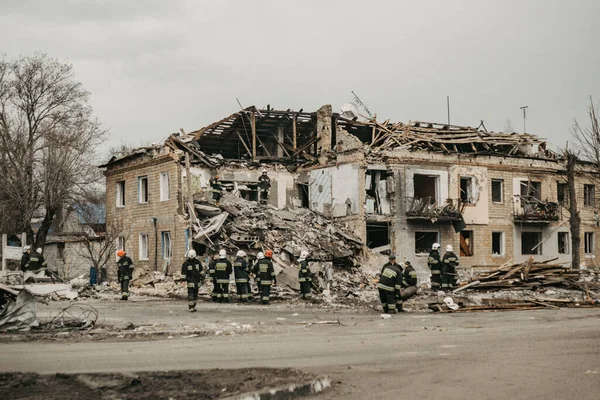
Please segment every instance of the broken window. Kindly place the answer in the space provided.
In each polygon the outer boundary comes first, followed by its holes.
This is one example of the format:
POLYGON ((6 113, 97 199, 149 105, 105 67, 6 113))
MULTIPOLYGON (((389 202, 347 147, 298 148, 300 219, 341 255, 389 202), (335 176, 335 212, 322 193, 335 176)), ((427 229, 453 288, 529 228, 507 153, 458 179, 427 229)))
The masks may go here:
POLYGON ((164 172, 160 174, 160 201, 166 201, 170 199, 170 187, 169 174, 168 172, 164 172))
POLYGON ((492 254, 495 255, 505 255, 505 251, 504 232, 492 232, 492 254))
POLYGON ((428 254, 431 250, 433 243, 439 243, 439 233, 430 231, 429 232, 425 231, 416 231, 415 234, 415 254, 428 254))
POLYGON ((542 236, 541 232, 521 232, 521 253, 524 255, 535 255, 542 254, 541 236, 542 236))
POLYGON ((245 199, 245 200, 258 202, 258 183, 254 182, 250 183, 248 182, 246 183, 237 183, 237 187, 240 193, 240 197, 245 199))
POLYGON ((390 244, 389 230, 389 226, 387 222, 369 222, 366 224, 367 236, 367 246, 372 249, 377 249, 381 251, 389 250, 390 244))
POLYGON ((414 199, 428 198, 432 198, 432 203, 438 200, 437 197, 437 186, 438 176, 432 175, 426 175, 416 174, 413 176, 414 192, 414 199))
POLYGON ((163 231, 165 232, 161 232, 162 242, 162 253, 163 259, 170 259, 172 256, 171 235, 169 231, 163 231))
POLYGON ((391 205, 388 187, 387 174, 386 170, 367 170, 365 177, 366 203, 366 212, 372 214, 385 214, 387 215, 391 213, 391 205))
POLYGON ((124 207, 125 205, 125 181, 118 181, 116 185, 116 206, 119 207, 124 207))
POLYGON ((460 231, 460 256, 468 257, 473 256, 473 231, 465 231, 460 231))
POLYGON ((541 200, 541 182, 533 181, 520 181, 520 193, 522 197, 529 197, 537 200, 541 200))
POLYGON ((148 250, 149 236, 146 234, 140 234, 139 237, 139 260, 148 260, 148 250))
POLYGON ((569 254, 569 233, 567 232, 558 232, 558 253, 561 254, 569 254))
POLYGON ((568 187, 567 183, 557 182, 557 199, 558 203, 563 204, 568 204, 568 187))
POLYGON ((584 250, 585 254, 589 255, 594 254, 595 250, 595 247, 594 232, 585 232, 584 235, 584 250))
POLYGON ((503 201, 503 180, 499 179, 492 179, 491 185, 492 193, 492 202, 497 203, 502 203, 503 201))
POLYGON ((474 204, 473 191, 473 177, 460 177, 460 199, 463 204, 474 204))
POLYGON ((147 175, 142 177, 138 177, 138 202, 141 203, 148 203, 148 179, 147 175))
POLYGON ((595 186, 590 184, 584 184, 584 206, 594 207, 595 205, 595 186))
POLYGON ((298 183, 297 186, 298 197, 303 208, 309 208, 309 186, 306 184, 298 183))

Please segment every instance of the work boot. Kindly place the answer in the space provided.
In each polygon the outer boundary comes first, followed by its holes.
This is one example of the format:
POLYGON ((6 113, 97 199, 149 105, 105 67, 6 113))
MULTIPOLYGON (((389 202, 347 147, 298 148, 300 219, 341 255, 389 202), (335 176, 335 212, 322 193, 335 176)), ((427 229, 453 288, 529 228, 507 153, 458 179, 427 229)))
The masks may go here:
POLYGON ((190 308, 189 311, 191 313, 193 313, 197 311, 195 308, 190 308))

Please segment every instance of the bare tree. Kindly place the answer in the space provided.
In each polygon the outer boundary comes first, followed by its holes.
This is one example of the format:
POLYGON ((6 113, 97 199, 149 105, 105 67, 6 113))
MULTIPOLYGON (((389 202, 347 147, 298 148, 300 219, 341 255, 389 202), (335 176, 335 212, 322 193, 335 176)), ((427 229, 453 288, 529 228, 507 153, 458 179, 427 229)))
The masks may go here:
POLYGON ((566 162, 566 167, 568 190, 569 200, 568 207, 570 218, 569 220, 571 233, 572 261, 572 268, 579 268, 581 259, 580 254, 581 232, 580 234, 581 217, 578 208, 576 192, 576 178, 578 162, 578 158, 577 154, 570 150, 565 150, 564 155, 566 162))
POLYGON ((585 162, 593 164, 594 168, 591 178, 597 181, 600 179, 600 124, 597 117, 598 111, 598 106, 595 106, 592 98, 590 95, 590 103, 588 107, 589 126, 585 128, 581 126, 577 120, 574 120, 573 126, 571 130, 571 134, 575 140, 576 149, 579 153, 579 158, 585 162))
POLYGON ((31 57, 0 61, 0 184, 4 189, 0 203, 12 211, 15 219, 14 228, 16 232, 27 232, 29 242, 34 242, 37 247, 43 247, 48 231, 60 209, 69 203, 77 202, 101 177, 97 166, 96 149, 106 138, 107 132, 93 116, 89 101, 90 95, 75 78, 72 65, 50 58, 44 54, 36 54, 31 57), (44 216, 34 241, 31 220, 35 213, 44 216))

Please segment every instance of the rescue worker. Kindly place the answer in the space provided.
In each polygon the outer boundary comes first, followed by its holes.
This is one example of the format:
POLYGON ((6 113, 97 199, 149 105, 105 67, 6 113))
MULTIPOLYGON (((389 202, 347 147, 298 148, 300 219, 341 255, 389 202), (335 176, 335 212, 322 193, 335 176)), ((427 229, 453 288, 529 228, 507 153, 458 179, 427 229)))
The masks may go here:
POLYGON ((269 304, 270 298, 271 286, 276 284, 276 278, 271 258, 274 255, 271 249, 265 251, 265 257, 259 260, 256 266, 260 280, 260 292, 262 304, 269 304))
POLYGON ((235 280, 238 298, 238 301, 243 302, 247 302, 249 296, 248 289, 249 283, 248 264, 246 260, 245 261, 246 254, 243 250, 239 250, 236 255, 236 259, 235 259, 233 264, 235 280))
POLYGON ((264 253, 260 252, 256 255, 256 260, 253 267, 252 266, 252 271, 254 275, 256 286, 257 284, 257 291, 259 297, 261 292, 260 281, 260 277, 259 268, 258 264, 260 260, 264 258, 264 253))
POLYGON ((129 289, 129 284, 133 274, 134 266, 133 261, 126 254, 125 250, 120 250, 116 253, 120 260, 117 261, 117 265, 118 279, 121 284, 121 288, 122 296, 121 300, 128 301, 129 289))
POLYGON ((456 282, 456 268, 459 264, 458 257, 453 253, 453 249, 452 245, 447 245, 445 253, 442 260, 442 290, 447 291, 452 290, 456 282))
POLYGON ((39 248, 32 254, 30 254, 29 258, 29 262, 28 269, 31 271, 35 273, 46 270, 47 264, 42 254, 42 250, 43 249, 39 248))
POLYGON ((408 299, 413 296, 417 293, 417 274, 415 270, 409 261, 406 261, 404 266, 403 273, 403 277, 401 285, 402 286, 401 295, 401 300, 403 301, 408 299))
POLYGON ((212 198, 216 205, 219 205, 220 200, 222 196, 222 188, 221 184, 219 180, 220 177, 217 175, 210 181, 212 194, 212 198))
POLYGON ((219 299, 219 286, 217 283, 215 273, 215 267, 218 256, 217 254, 214 254, 211 261, 209 262, 208 266, 209 272, 209 276, 211 280, 213 285, 213 289, 211 294, 211 298, 213 302, 217 302, 219 299))
POLYGON ((397 293, 401 290, 402 272, 399 266, 396 262, 396 256, 393 254, 389 254, 389 262, 383 265, 378 284, 379 295, 382 304, 383 312, 387 314, 393 314, 397 312, 399 306, 402 312, 402 302, 401 298, 397 293))
POLYGON ((269 197, 271 184, 270 179, 267 174, 267 170, 263 169, 261 175, 258 180, 259 196, 259 204, 266 204, 269 197))
POLYGON ((216 281, 218 288, 218 302, 229 302, 229 279, 232 272, 232 264, 227 258, 226 250, 222 249, 219 252, 219 257, 215 264, 215 275, 216 281))
POLYGON ((192 249, 188 251, 186 262, 185 260, 182 265, 181 274, 186 278, 188 297, 188 307, 190 312, 196 312, 196 303, 198 295, 198 291, 204 277, 203 272, 203 267, 200 261, 196 257, 196 251, 192 249))
POLYGON ((442 280, 441 273, 442 265, 439 252, 440 244, 438 243, 434 243, 428 257, 428 266, 431 272, 431 290, 436 291, 440 290, 442 285, 442 280))
POLYGON ((21 271, 25 272, 28 269, 29 265, 30 258, 31 252, 31 246, 28 245, 23 248, 23 252, 22 257, 20 263, 20 267, 21 271))
POLYGON ((303 299, 311 299, 312 297, 311 289, 312 281, 312 274, 309 268, 307 258, 309 254, 307 250, 302 250, 300 256, 297 261, 299 265, 299 278, 301 297, 303 299))

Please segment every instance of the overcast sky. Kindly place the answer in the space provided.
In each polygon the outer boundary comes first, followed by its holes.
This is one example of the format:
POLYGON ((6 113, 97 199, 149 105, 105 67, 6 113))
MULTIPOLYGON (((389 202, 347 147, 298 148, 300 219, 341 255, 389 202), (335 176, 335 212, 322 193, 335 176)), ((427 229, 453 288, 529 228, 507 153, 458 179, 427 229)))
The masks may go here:
POLYGON ((111 131, 110 145, 155 142, 182 128, 190 132, 239 110, 236 98, 244 105, 313 110, 324 104, 332 104, 335 111, 351 99, 353 89, 379 120, 447 122, 446 96, 450 96, 451 123, 476 127, 482 119, 489 130, 503 131, 508 118, 517 132, 524 130, 520 106, 528 105, 527 131, 549 139, 554 146, 563 146, 574 118, 584 121, 590 94, 600 101, 600 0, 474 1, 329 1, 313 0, 291 1, 166 1, 0 0, 0 52, 10 58, 39 51, 70 61, 83 84, 92 94, 92 104, 98 117, 111 131))

